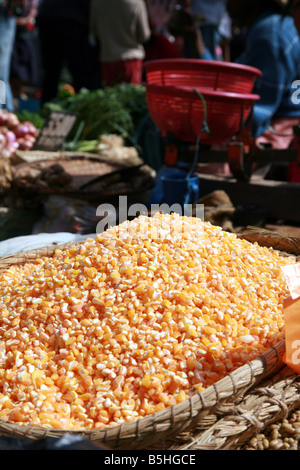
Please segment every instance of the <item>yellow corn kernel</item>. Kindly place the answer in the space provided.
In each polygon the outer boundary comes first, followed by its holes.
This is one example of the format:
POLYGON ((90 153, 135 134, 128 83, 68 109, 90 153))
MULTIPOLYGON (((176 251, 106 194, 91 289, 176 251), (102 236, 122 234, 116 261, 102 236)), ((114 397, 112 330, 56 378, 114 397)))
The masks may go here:
POLYGON ((281 304, 289 293, 279 267, 296 262, 269 249, 252 244, 199 219, 163 214, 150 218, 142 216, 109 229, 95 239, 87 239, 82 245, 55 251, 53 256, 10 267, 0 272, 0 352, 5 351, 0 370, 0 390, 6 390, 0 397, 0 419, 47 427, 80 430, 97 429, 134 420, 187 400, 192 390, 203 390, 246 362, 258 357, 282 337, 284 324, 281 304))

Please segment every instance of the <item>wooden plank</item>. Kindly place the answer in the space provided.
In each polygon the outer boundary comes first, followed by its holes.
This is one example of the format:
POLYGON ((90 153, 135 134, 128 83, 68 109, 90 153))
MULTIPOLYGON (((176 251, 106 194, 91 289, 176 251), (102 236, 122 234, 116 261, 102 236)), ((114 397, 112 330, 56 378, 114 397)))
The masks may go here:
POLYGON ((224 190, 228 195, 235 207, 241 206, 246 207, 253 206, 260 210, 265 211, 266 217, 294 222, 300 222, 300 183, 291 183, 269 180, 257 180, 248 182, 240 181, 236 179, 206 174, 199 174, 199 187, 200 197, 204 196, 215 190, 224 190))

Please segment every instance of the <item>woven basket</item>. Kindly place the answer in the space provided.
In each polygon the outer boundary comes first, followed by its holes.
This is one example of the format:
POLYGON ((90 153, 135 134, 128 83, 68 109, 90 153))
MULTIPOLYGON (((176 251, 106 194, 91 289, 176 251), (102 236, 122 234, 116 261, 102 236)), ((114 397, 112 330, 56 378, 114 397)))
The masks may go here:
MULTIPOLYGON (((238 449, 254 435, 270 424, 283 418, 300 405, 300 396, 299 377, 283 363, 282 358, 285 351, 285 343, 283 338, 277 345, 256 359, 244 365, 202 392, 196 394, 181 403, 136 421, 99 430, 83 431, 69 431, 20 425, 0 420, 0 435, 20 438, 41 439, 46 437, 59 438, 66 433, 83 436, 91 440, 94 444, 112 449, 136 450, 140 449, 147 450, 205 450, 238 449)), ((272 246, 282 252, 283 256, 287 254, 300 255, 300 239, 291 238, 254 228, 250 228, 239 237, 267 246, 272 246)), ((27 262, 43 256, 51 256, 57 248, 67 248, 75 243, 46 248, 7 256, 0 259, 0 271, 12 265, 27 262)))
POLYGON ((25 197, 27 191, 31 194, 38 196, 44 196, 57 195, 74 198, 78 198, 98 203, 103 202, 112 201, 116 199, 121 195, 125 195, 134 199, 139 199, 143 202, 146 196, 146 202, 149 199, 151 190, 154 184, 154 174, 149 167, 140 168, 144 165, 128 165, 124 163, 111 162, 107 159, 101 159, 101 157, 94 154, 78 153, 69 154, 65 153, 51 153, 51 157, 46 159, 42 158, 44 154, 34 157, 32 161, 28 162, 24 162, 14 166, 12 171, 14 188, 21 191, 19 197, 25 197), (51 167, 54 163, 59 164, 67 174, 71 176, 71 182, 65 185, 61 184, 42 186, 30 181, 25 172, 40 166, 51 167))

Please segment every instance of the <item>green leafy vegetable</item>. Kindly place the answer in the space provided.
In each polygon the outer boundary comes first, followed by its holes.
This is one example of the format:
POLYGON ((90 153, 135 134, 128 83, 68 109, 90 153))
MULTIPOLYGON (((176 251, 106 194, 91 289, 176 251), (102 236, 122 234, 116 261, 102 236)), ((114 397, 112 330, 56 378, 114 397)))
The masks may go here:
POLYGON ((47 117, 51 111, 77 112, 78 116, 78 120, 71 133, 68 140, 73 140, 77 134, 79 127, 84 123, 79 140, 85 141, 98 139, 100 135, 116 133, 120 135, 126 140, 131 138, 142 119, 148 113, 146 99, 145 88, 123 83, 114 87, 109 87, 93 91, 83 89, 78 93, 73 95, 60 93, 57 99, 44 105, 41 111, 42 117, 47 117))

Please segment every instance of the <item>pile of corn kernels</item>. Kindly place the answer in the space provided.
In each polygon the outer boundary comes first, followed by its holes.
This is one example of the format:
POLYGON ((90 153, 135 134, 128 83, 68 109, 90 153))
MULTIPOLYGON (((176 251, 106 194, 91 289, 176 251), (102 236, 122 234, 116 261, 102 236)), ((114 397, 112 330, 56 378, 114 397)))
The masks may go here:
POLYGON ((0 419, 18 423, 68 430, 90 430, 132 421, 181 402, 197 391, 201 391, 271 347, 282 337, 284 323, 281 303, 289 292, 280 270, 282 265, 295 262, 267 248, 252 244, 199 219, 157 213, 152 219, 143 216, 109 229, 95 239, 89 239, 79 246, 56 251, 55 255, 22 265, 13 266, 0 273, 0 419))

